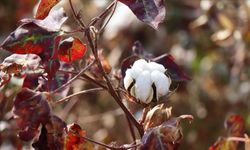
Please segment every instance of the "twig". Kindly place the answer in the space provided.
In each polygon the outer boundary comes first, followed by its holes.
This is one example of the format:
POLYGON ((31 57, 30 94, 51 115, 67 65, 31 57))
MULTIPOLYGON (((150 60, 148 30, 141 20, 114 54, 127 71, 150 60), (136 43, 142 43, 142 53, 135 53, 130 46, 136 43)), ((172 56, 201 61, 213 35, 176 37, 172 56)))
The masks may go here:
POLYGON ((85 90, 78 92, 77 92, 73 94, 59 100, 54 103, 62 103, 75 96, 79 96, 78 95, 90 93, 99 91, 103 91, 105 89, 101 88, 95 88, 91 89, 85 90))
MULTIPOLYGON (((81 75, 79 79, 86 80, 87 80, 96 85, 103 88, 103 89, 107 89, 108 88, 104 85, 98 82, 92 78, 88 75, 84 73, 83 72, 82 77, 81 75)), ((77 72, 69 71, 59 70, 60 73, 64 73, 76 75, 79 74, 77 72)))
POLYGON ((87 70, 96 62, 94 61, 89 64, 84 68, 75 76, 67 82, 52 92, 50 93, 53 94, 54 94, 60 91, 65 88, 69 85, 79 77, 87 70))
POLYGON ((108 88, 104 85, 98 82, 86 74, 83 74, 82 77, 95 84, 98 86, 102 87, 102 88, 107 90, 108 88))
POLYGON ((96 24, 97 22, 98 21, 104 17, 110 10, 115 4, 116 6, 117 0, 114 0, 101 14, 93 19, 89 24, 89 26, 92 26, 96 24))
POLYGON ((140 145, 140 143, 135 145, 134 144, 128 147, 112 147, 112 146, 99 142, 98 142, 94 140, 84 136, 80 136, 80 135, 76 133, 75 135, 79 137, 79 138, 83 138, 82 139, 87 141, 98 145, 112 150, 124 150, 126 148, 126 149, 130 149, 136 147, 140 145))
POLYGON ((73 13, 74 17, 78 22, 83 29, 87 28, 86 27, 85 25, 81 20, 77 14, 73 6, 72 1, 73 0, 69 0, 70 7, 73 13))
POLYGON ((98 32, 101 33, 105 28, 113 16, 117 6, 117 1, 115 0, 115 3, 113 7, 112 5, 113 8, 111 13, 110 16, 105 23, 98 32))

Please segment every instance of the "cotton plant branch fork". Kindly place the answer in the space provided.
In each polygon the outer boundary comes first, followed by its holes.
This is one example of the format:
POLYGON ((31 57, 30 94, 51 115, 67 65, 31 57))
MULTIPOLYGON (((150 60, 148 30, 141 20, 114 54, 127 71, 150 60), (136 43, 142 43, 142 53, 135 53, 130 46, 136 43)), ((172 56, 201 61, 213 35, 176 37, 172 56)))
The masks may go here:
POLYGON ((115 7, 117 4, 117 0, 114 0, 99 16, 95 18, 86 26, 85 25, 82 21, 78 14, 76 12, 74 8, 71 0, 69 0, 70 6, 73 13, 74 17, 84 32, 86 36, 92 52, 95 58, 96 63, 101 72, 101 73, 104 78, 106 82, 108 91, 112 97, 113 97, 116 102, 121 108, 124 112, 126 116, 133 124, 137 129, 141 137, 143 136, 144 132, 143 126, 138 122, 132 114, 126 107, 122 102, 112 83, 110 79, 106 73, 98 56, 98 47, 97 49, 98 35, 99 31, 95 30, 95 29, 94 25, 101 19, 111 12, 110 18, 108 20, 101 29, 102 30, 104 29, 108 22, 111 18, 115 10, 116 9, 112 7, 115 7))

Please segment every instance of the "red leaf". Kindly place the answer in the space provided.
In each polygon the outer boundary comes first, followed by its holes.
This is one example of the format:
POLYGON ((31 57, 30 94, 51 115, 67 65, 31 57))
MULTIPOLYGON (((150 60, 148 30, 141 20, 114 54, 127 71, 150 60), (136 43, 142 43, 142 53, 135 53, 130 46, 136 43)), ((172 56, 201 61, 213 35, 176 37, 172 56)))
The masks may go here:
POLYGON ((86 136, 85 135, 85 131, 81 129, 81 127, 79 125, 75 124, 70 124, 72 125, 68 125, 68 134, 66 140, 66 149, 69 150, 78 150, 79 146, 80 145, 84 142, 83 138, 80 137, 86 136))
POLYGON ((166 11, 163 0, 118 0, 121 2, 127 5, 137 17, 137 18, 153 27, 154 29, 158 28, 159 23, 160 23, 165 19, 166 11))
POLYGON ((39 4, 37 12, 35 18, 38 19, 43 19, 47 17, 50 11, 60 0, 41 0, 40 4, 39 4))
POLYGON ((48 102, 46 101, 46 97, 44 93, 36 92, 25 88, 19 93, 18 93, 15 99, 14 104, 14 108, 13 112, 15 116, 15 120, 16 120, 18 126, 21 130, 19 133, 20 138, 23 140, 27 141, 31 140, 39 133, 38 130, 40 124, 44 124, 48 121, 50 113, 50 108, 48 102))
POLYGON ((82 58, 83 57, 85 53, 87 48, 85 44, 82 43, 79 39, 75 38, 75 39, 71 37, 72 38, 65 39, 64 42, 63 40, 59 46, 58 55, 58 56, 60 60, 66 62, 70 62, 75 61, 82 58))
POLYGON ((22 24, 13 32, 8 36, 2 44, 1 47, 13 53, 22 54, 36 54, 38 55, 45 61, 51 57, 52 57, 53 53, 54 38, 58 35, 60 27, 64 23, 67 18, 63 9, 59 9, 50 13, 44 20, 26 19, 22 20, 22 24))

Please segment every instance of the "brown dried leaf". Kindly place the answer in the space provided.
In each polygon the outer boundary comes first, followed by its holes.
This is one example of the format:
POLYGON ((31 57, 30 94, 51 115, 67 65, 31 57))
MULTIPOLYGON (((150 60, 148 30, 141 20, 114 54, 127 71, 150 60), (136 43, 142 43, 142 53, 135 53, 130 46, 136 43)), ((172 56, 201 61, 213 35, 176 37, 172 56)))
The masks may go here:
POLYGON ((171 114, 172 108, 170 107, 171 108, 167 108, 163 105, 165 104, 160 104, 156 106, 149 111, 146 116, 144 123, 144 129, 147 130, 147 129, 155 127, 160 125, 164 122, 168 120, 171 116, 171 114))
POLYGON ((159 126, 152 128, 151 128, 147 130, 142 138, 142 143, 141 150, 173 150, 177 148, 177 144, 180 143, 180 142, 182 138, 182 133, 180 125, 180 121, 183 119, 187 119, 189 120, 194 118, 190 115, 184 115, 176 118, 172 118, 159 126))

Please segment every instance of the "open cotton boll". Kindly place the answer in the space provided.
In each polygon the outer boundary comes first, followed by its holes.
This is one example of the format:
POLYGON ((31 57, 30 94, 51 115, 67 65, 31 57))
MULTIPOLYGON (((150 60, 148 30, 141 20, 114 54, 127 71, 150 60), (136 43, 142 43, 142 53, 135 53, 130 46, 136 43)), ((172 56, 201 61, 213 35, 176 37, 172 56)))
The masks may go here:
POLYGON ((126 74, 126 76, 125 76, 123 81, 125 89, 128 90, 129 87, 132 83, 134 79, 132 78, 130 74, 126 74))
POLYGON ((132 69, 136 69, 149 70, 147 61, 143 59, 138 59, 140 60, 135 61, 132 67, 132 69))
POLYGON ((147 100, 150 95, 152 87, 152 83, 150 77, 151 76, 149 71, 145 70, 147 71, 143 71, 136 79, 135 86, 135 97, 141 101, 145 103, 146 103, 147 100))
POLYGON ((165 67, 162 65, 154 62, 150 62, 149 61, 148 66, 151 72, 155 70, 157 70, 163 73, 166 71, 165 67))
POLYGON ((169 88, 171 83, 171 79, 166 76, 165 73, 166 70, 164 66, 155 62, 150 62, 148 63, 147 61, 143 59, 138 59, 140 60, 135 61, 132 67, 125 72, 124 82, 124 86, 131 96, 133 96, 141 103, 147 104, 151 103, 154 99, 158 102, 159 97, 166 95, 169 91, 169 88))
POLYGON ((128 69, 125 74, 125 75, 129 75, 134 79, 135 79, 144 71, 142 69, 138 68, 134 68, 132 69, 128 69))
POLYGON ((125 74, 124 81, 124 86, 127 91, 129 87, 132 83, 140 74, 141 72, 142 74, 142 69, 136 68, 134 69, 128 69, 125 74))
POLYGON ((168 93, 171 82, 171 80, 163 73, 157 70, 156 70, 152 72, 151 75, 151 81, 155 84, 156 88, 157 96, 162 96, 167 94, 168 93))

